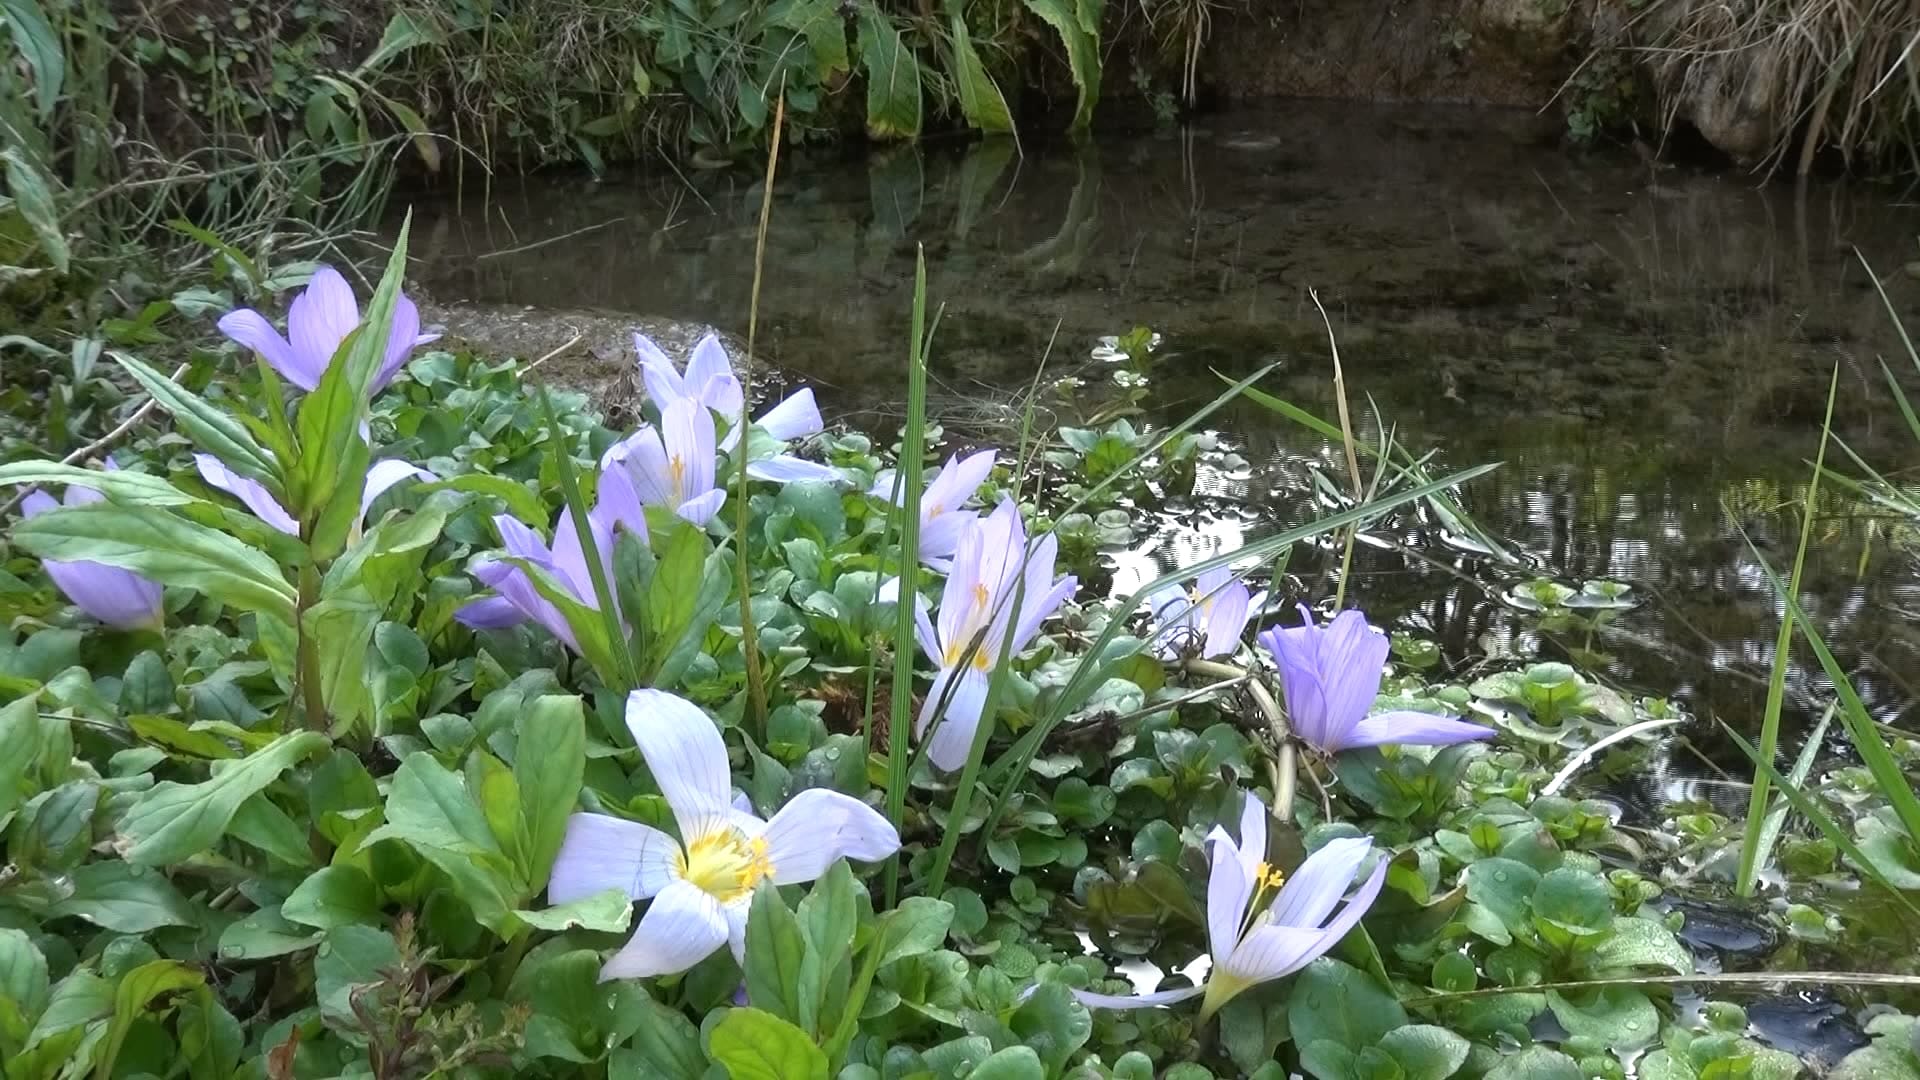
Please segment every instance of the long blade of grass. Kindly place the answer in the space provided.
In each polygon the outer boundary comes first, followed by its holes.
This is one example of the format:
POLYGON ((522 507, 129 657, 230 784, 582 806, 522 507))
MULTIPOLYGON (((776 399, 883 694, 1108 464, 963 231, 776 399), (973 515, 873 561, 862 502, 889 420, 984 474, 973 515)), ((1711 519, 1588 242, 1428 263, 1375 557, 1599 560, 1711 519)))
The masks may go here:
POLYGON ((776 98, 756 241, 754 265, 749 300, 748 342, 741 375, 742 405, 736 421, 740 435, 739 467, 735 527, 737 542, 737 585, 740 595, 743 663, 747 694, 746 727, 759 739, 765 739, 768 707, 759 654, 756 625, 752 616, 751 569, 747 542, 750 518, 748 478, 751 372, 756 347, 758 301, 763 277, 765 247, 784 119, 784 89, 776 98))
MULTIPOLYGON (((1793 625, 1795 619, 1793 603, 1799 593, 1806 553, 1810 545, 1815 505, 1829 439, 1839 371, 1836 366, 1831 377, 1821 438, 1809 487, 1803 502, 1801 529, 1787 589, 1788 607, 1777 634, 1758 742, 1759 753, 1770 763, 1777 751, 1779 727, 1784 704, 1785 680, 1791 653, 1793 625)), ((1755 773, 1736 877, 1736 894, 1750 897, 1756 884, 1759 867, 1761 838, 1770 801, 1766 776, 1755 773)))
MULTIPOLYGON (((924 248, 917 250, 908 363, 907 417, 896 474, 902 487, 899 535, 900 568, 894 646, 886 802, 888 818, 898 832, 903 820, 910 752, 908 738, 912 721, 912 691, 915 645, 915 612, 919 574, 918 550, 924 475, 927 381, 925 343, 927 290, 924 248)), ((889 859, 886 874, 886 897, 889 908, 898 900, 899 855, 889 859)))
POLYGON ((1748 547, 1778 593, 1782 596, 1802 635, 1814 652, 1840 699, 1840 718, 1863 762, 1889 802, 1907 834, 1916 843, 1920 843, 1920 801, 1850 681, 1819 633, 1806 618, 1792 594, 1788 593, 1775 572, 1749 538, 1748 547))
POLYGON ((1800 787, 1778 773, 1772 764, 1760 756, 1756 748, 1722 722, 1722 728, 1740 749, 1754 762, 1757 773, 1764 773, 1798 813, 1804 816, 1866 875, 1919 917, 1920 907, 1904 892, 1895 887, 1856 845, 1848 832, 1840 826, 1831 813, 1810 798, 1800 787))
MULTIPOLYGON (((1420 485, 1241 546, 1148 582, 1125 597, 1111 613, 1106 626, 1084 655, 1090 658, 1104 655, 1145 597, 1175 582, 1245 559, 1253 560, 1275 555, 1296 543, 1465 483, 1500 466, 1495 462, 1454 473, 1439 480, 1420 485)), ((1048 713, 1032 726, 989 770, 986 783, 1001 783, 982 832, 989 835, 1015 793, 1019 780, 1044 741, 1106 676, 1107 666, 1088 660, 1077 667, 1048 713)))
POLYGON ((1785 984, 1812 985, 1846 985, 1911 988, 1920 987, 1920 976, 1842 971, 1809 971, 1795 972, 1765 971, 1761 972, 1729 972, 1680 976, 1652 976, 1482 987, 1473 990, 1441 993, 1401 999, 1401 1004, 1408 1007, 1437 1005, 1449 1002, 1517 993, 1540 993, 1616 987, 1689 986, 1693 985, 1762 987, 1785 984))
POLYGON ((1869 278, 1900 338, 1903 346, 1916 369, 1920 369, 1920 352, 1906 330, 1897 310, 1892 304, 1875 272, 1856 246, 1855 251, 1856 257, 1868 274, 1869 278))
POLYGON ((538 394, 549 432, 549 443, 568 512, 579 539, 598 607, 618 670, 600 673, 623 695, 639 686, 638 669, 625 635, 613 592, 594 535, 575 471, 570 448, 566 444, 565 429, 561 424, 545 387, 540 386, 538 394))
MULTIPOLYGON (((1811 732, 1807 735, 1793 768, 1788 775, 1788 781, 1799 787, 1804 787, 1836 712, 1835 705, 1829 704, 1811 732)), ((1792 806, 1783 798, 1776 801, 1769 811, 1761 828, 1757 868, 1763 868, 1768 864, 1792 806)))

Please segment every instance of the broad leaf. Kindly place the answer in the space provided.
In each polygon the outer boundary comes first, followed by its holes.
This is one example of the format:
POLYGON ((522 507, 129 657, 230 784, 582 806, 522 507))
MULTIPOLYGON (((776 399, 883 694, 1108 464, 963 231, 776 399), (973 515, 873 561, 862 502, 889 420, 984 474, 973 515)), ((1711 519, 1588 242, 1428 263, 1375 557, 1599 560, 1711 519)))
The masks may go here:
POLYGON ((1079 96, 1072 124, 1075 129, 1084 129, 1089 125, 1100 94, 1102 68, 1099 47, 1097 15, 1089 29, 1083 16, 1086 12, 1076 7, 1072 0, 1023 0, 1026 7, 1056 30, 1066 50, 1072 75, 1079 96))
POLYGON ((482 810, 460 775, 449 771, 430 755, 420 751, 409 756, 394 774, 386 807, 386 823, 365 839, 368 846, 382 840, 396 840, 406 844, 449 876, 455 891, 483 925, 499 929, 514 906, 508 874, 510 862, 496 840, 482 810))
POLYGON ((957 5, 951 15, 955 86, 962 112, 969 124, 978 130, 990 133, 1010 133, 1014 131, 1012 116, 1001 90, 986 69, 972 43, 970 32, 957 5))
POLYGON ((289 767, 329 745, 325 736, 312 731, 285 734, 244 759, 210 763, 211 778, 203 783, 188 785, 165 781, 143 793, 121 820, 118 831, 132 844, 124 858, 135 864, 158 866, 181 862, 216 845, 243 802, 276 780, 289 767))
POLYGON ((867 129, 870 136, 881 139, 916 137, 922 128, 922 81, 918 60, 885 14, 870 0, 861 7, 858 41, 862 64, 867 74, 867 129))
POLYGON ((536 699, 519 715, 513 772, 517 785, 529 848, 526 879, 535 886, 543 885, 565 835, 567 820, 579 802, 585 759, 584 711, 580 697, 565 695, 544 695, 536 699))
POLYGON ((711 1057, 725 1069, 730 1080, 826 1080, 829 1071, 826 1054, 805 1032, 776 1016, 756 1008, 737 1008, 729 1011, 712 1029, 709 1046, 711 1057))
POLYGON ((278 498, 285 494, 279 463, 255 441, 245 426, 230 415, 175 382, 136 357, 116 352, 113 357, 149 394, 157 405, 169 413, 187 437, 201 449, 218 458, 236 473, 259 482, 278 498))

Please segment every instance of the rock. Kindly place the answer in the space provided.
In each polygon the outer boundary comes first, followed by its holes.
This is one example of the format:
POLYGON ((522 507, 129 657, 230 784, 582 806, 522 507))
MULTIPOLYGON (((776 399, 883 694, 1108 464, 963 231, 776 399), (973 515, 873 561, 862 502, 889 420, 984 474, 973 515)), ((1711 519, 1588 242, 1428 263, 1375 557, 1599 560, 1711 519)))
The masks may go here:
POLYGON ((1570 0, 1481 0, 1469 13, 1469 25, 1479 46, 1493 45, 1506 59, 1526 67, 1553 68, 1564 63, 1563 56, 1573 43, 1577 23, 1570 0))
POLYGON ((1785 82, 1785 56, 1771 38, 1765 45, 1697 57, 1686 68, 1673 97, 1678 117, 1690 122, 1709 143, 1744 165, 1756 164, 1774 149, 1781 134, 1779 123, 1792 114, 1782 97, 1791 91, 1785 82))

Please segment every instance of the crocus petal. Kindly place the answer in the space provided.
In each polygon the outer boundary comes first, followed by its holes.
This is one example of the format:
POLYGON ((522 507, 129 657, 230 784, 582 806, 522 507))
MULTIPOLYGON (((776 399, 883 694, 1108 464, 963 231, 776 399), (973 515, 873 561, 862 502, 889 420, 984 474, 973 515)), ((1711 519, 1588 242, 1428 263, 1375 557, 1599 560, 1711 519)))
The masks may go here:
POLYGON ((243 308, 227 313, 216 324, 223 335, 258 354, 283 378, 309 392, 317 387, 321 370, 312 369, 304 360, 258 311, 243 308))
POLYGON ((1244 864, 1239 847, 1224 830, 1216 826, 1207 837, 1210 856, 1210 868, 1207 895, 1207 921, 1209 948, 1214 956, 1227 956, 1238 944, 1242 925, 1257 882, 1244 864))
POLYGON ((137 629, 157 625, 162 619, 162 586, 129 570, 90 561, 67 562, 47 559, 42 563, 48 575, 67 598, 96 620, 123 629, 137 629))
POLYGON ((633 338, 636 351, 639 357, 643 382, 649 396, 659 407, 686 395, 684 383, 671 359, 649 338, 636 333, 633 338))
POLYGON ((1203 656, 1210 658, 1230 655, 1237 650, 1248 620, 1249 610, 1249 593, 1243 583, 1234 580, 1222 586, 1212 595, 1205 612, 1205 643, 1203 656))
POLYGON ((644 504, 669 507, 675 506, 671 473, 667 451, 657 428, 643 427, 609 451, 609 467, 625 469, 639 500, 644 504))
POLYGON ((601 981, 618 978, 641 978, 681 972, 695 965, 728 940, 728 924, 719 904, 710 894, 683 880, 675 880, 653 899, 629 942, 604 965, 600 974, 601 981))
MULTIPOLYGON (((562 580, 583 604, 597 610, 599 606, 598 597, 587 562, 584 548, 570 512, 563 512, 556 528, 552 550, 553 566, 562 580)), ((603 570, 611 577, 611 559, 613 540, 610 523, 589 514, 588 522, 603 570)))
POLYGON ((369 389, 371 394, 377 394, 389 384, 405 364, 411 351, 419 342, 420 320, 417 305, 403 294, 399 294, 395 301, 389 333, 381 365, 376 372, 369 389))
POLYGON ((675 511, 676 515, 697 526, 704 527, 721 508, 726 498, 726 492, 721 489, 714 489, 681 504, 675 511))
POLYGON ((1269 911, 1270 922, 1284 926, 1316 928, 1323 923, 1353 882, 1354 877, 1372 849, 1371 839, 1365 837, 1334 839, 1311 854, 1285 883, 1269 911))
POLYGON ((1272 924, 1260 926, 1249 934, 1241 944, 1220 966, 1223 972, 1252 982, 1281 978, 1298 970, 1336 946, 1353 928, 1378 896, 1386 875, 1387 860, 1382 859, 1370 877, 1355 893, 1338 916, 1321 928, 1304 928, 1272 924))
POLYGON ((773 437, 784 442, 796 440, 821 432, 825 427, 811 388, 806 386, 784 399, 760 416, 755 423, 773 437))
POLYGON ((23 518, 31 518, 42 512, 59 508, 61 504, 45 491, 38 489, 33 489, 23 500, 20 506, 23 518))
POLYGON ((526 621, 529 616, 511 601, 501 596, 483 598, 464 605, 456 610, 454 616, 457 621, 471 629, 499 629, 514 626, 526 621))
POLYGON ((1250 881, 1254 876, 1258 865, 1266 860, 1267 850, 1267 829, 1266 824, 1269 813, 1268 807, 1249 792, 1244 798, 1239 825, 1238 851, 1243 869, 1250 881))
POLYGON ((675 816, 683 839, 689 843, 712 830, 730 826, 731 780, 725 745, 713 721, 693 704, 673 694, 651 689, 642 689, 631 692, 626 709, 626 722, 655 780, 675 816))
MULTIPOLYGON (((938 661, 941 654, 941 647, 924 598, 915 596, 915 624, 916 638, 924 654, 930 659, 938 661)), ((892 579, 894 595, 893 600, 897 603, 898 587, 898 579, 892 579)), ((881 601, 887 600, 883 586, 881 601)))
POLYGON ((837 484, 843 479, 840 471, 827 465, 806 461, 795 456, 781 454, 748 462, 746 469, 749 476, 755 479, 776 483, 810 482, 815 483, 837 484))
POLYGON ((1204 990, 1204 985, 1139 995, 1107 995, 1069 988, 1073 997, 1089 1008, 1132 1009, 1169 1005, 1199 996, 1204 990))
MULTIPOLYGON (((727 922, 728 944, 736 962, 744 969, 746 932, 751 910, 751 894, 741 900, 722 906, 722 913, 727 922)), ((738 993, 744 996, 745 990, 743 985, 738 993)))
POLYGON ((738 442, 739 426, 745 402, 744 391, 738 379, 730 373, 710 378, 702 385, 697 384, 689 377, 686 384, 691 388, 698 387, 691 395, 724 418, 730 427, 725 445, 729 449, 738 442))
POLYGON ((341 275, 330 267, 322 266, 314 274, 307 288, 293 300, 288 312, 288 340, 300 363, 313 373, 313 382, 303 388, 315 389, 341 344, 359 323, 359 311, 351 287, 341 275))
POLYGON ((921 523, 918 546, 921 559, 930 563, 933 559, 950 558, 955 554, 961 536, 976 517, 974 513, 963 511, 947 511, 921 523))
MULTIPOLYGON (((714 379, 732 378, 734 374, 729 356, 717 335, 710 333, 702 336, 692 349, 686 367, 683 383, 686 394, 700 396, 714 379)), ((739 416, 739 402, 735 401, 731 417, 739 416)), ((710 408, 721 408, 720 404, 713 401, 702 401, 710 408)))
POLYGON ((961 458, 950 458, 936 478, 929 482, 923 497, 923 515, 932 518, 959 508, 972 498, 991 473, 996 461, 996 451, 989 449, 961 458))
MULTIPOLYGON (((1038 591, 1030 586, 1022 599, 1019 620, 1012 643, 1012 650, 1016 653, 1022 651, 1037 633, 1044 620, 1051 616, 1077 589, 1077 576, 1068 575, 1035 597, 1038 591)), ((1052 559, 1047 559, 1047 570, 1050 575, 1052 559)))
POLYGON ((619 889, 631 898, 642 899, 662 893, 674 879, 670 868, 681 850, 677 842, 665 833, 644 824, 595 813, 577 813, 569 816, 564 840, 554 862, 546 891, 551 904, 563 904, 611 889, 619 889))
POLYGON ((944 714, 926 747, 928 761, 942 770, 951 771, 961 768, 965 763, 982 716, 990 684, 987 674, 969 664, 956 675, 943 672, 930 689, 917 726, 918 733, 924 734, 944 689, 943 680, 952 687, 944 714))
MULTIPOLYGON (((521 568, 505 562, 482 560, 473 566, 472 573, 481 582, 499 593, 500 597, 548 631, 577 653, 578 643, 568 622, 558 607, 539 594, 528 575, 521 568)), ((484 619, 489 612, 471 613, 472 605, 468 605, 469 616, 477 614, 484 619)))
POLYGON ((416 478, 429 481, 435 479, 432 474, 401 459, 384 459, 373 464, 367 474, 360 506, 360 518, 364 520, 369 509, 379 496, 398 483, 409 478, 416 478))
POLYGON ((649 537, 643 507, 627 469, 617 466, 605 469, 601 476, 593 514, 598 516, 610 531, 615 526, 619 526, 644 541, 649 537))
POLYGON ((1342 738, 1327 750, 1351 749, 1391 744, 1439 746, 1492 737, 1496 734, 1493 729, 1451 718, 1418 711, 1403 710, 1384 713, 1362 719, 1342 738))
POLYGON ((836 791, 815 788, 800 792, 775 814, 762 834, 775 885, 785 885, 816 880, 836 860, 843 857, 872 862, 885 858, 899 849, 900 837, 887 819, 865 803, 836 791))
POLYGON ((1319 672, 1326 698, 1330 727, 1334 733, 1343 735, 1364 718, 1378 694, 1391 645, 1385 634, 1370 626, 1361 612, 1350 608, 1335 617, 1325 629, 1321 647, 1319 672))
POLYGON ((195 453, 194 458, 197 470, 207 483, 236 497, 264 522, 283 533, 298 536, 299 525, 273 496, 259 483, 235 473, 217 458, 205 453, 195 453))

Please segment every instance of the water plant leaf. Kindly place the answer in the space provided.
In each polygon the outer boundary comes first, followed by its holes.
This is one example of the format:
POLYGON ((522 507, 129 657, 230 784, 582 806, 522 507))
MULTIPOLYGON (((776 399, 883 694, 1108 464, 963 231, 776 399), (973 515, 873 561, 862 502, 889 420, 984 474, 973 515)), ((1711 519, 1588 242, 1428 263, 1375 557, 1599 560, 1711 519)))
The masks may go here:
POLYGON ((1070 69, 1077 93, 1077 103, 1071 126, 1077 130, 1088 128, 1100 95, 1102 73, 1097 18, 1089 29, 1082 16, 1088 5, 1084 2, 1077 7, 1071 0, 1023 0, 1027 9, 1054 28, 1066 50, 1070 69))
POLYGON ((166 585, 195 589, 216 600, 245 611, 271 615, 291 623, 294 617, 296 594, 271 559, 230 536, 152 507, 99 502, 50 510, 15 524, 10 535, 16 545, 44 559, 97 562, 130 570, 166 585))
POLYGON ((1616 1050, 1627 1051, 1646 1045, 1659 1035, 1659 1014, 1644 991, 1634 987, 1610 986, 1584 991, 1547 991, 1548 1005, 1555 1017, 1571 1035, 1593 1039, 1616 1050))
POLYGON ((1397 1063, 1406 1080, 1445 1080, 1458 1070, 1468 1056, 1470 1045, 1466 1039, 1442 1027, 1419 1024, 1399 1028, 1384 1035, 1376 1047, 1397 1063))
POLYGON ((1373 1046, 1384 1034, 1407 1023, 1406 1012, 1394 996, 1363 971, 1343 962, 1323 957, 1310 964, 1297 978, 1289 1003, 1288 1022, 1292 1037, 1298 1045, 1309 1046, 1318 1040, 1327 1040, 1355 1052, 1373 1046))
POLYGON ((131 845, 124 856, 131 864, 159 866, 181 861, 216 845, 243 802, 279 778, 287 769, 329 745, 326 736, 315 732, 296 732, 280 736, 266 746, 243 759, 211 763, 209 780, 189 785, 166 780, 145 792, 128 810, 119 825, 119 832, 131 845))
POLYGON ((729 1080, 825 1080, 828 1075, 828 1057, 805 1032, 777 1016, 757 1008, 733 1008, 714 1026, 709 1037, 709 1047, 712 1059, 726 1069, 729 1080))
POLYGON ((1505 1059, 1486 1074, 1485 1080, 1584 1080, 1586 1074, 1575 1060, 1567 1055, 1543 1046, 1531 1046, 1505 1059))
POLYGON ((1692 955, 1665 926, 1651 920, 1637 917, 1614 918, 1609 934, 1595 946, 1589 961, 1590 968, 1597 974, 1643 968, 1662 969, 1681 976, 1694 971, 1692 955))

